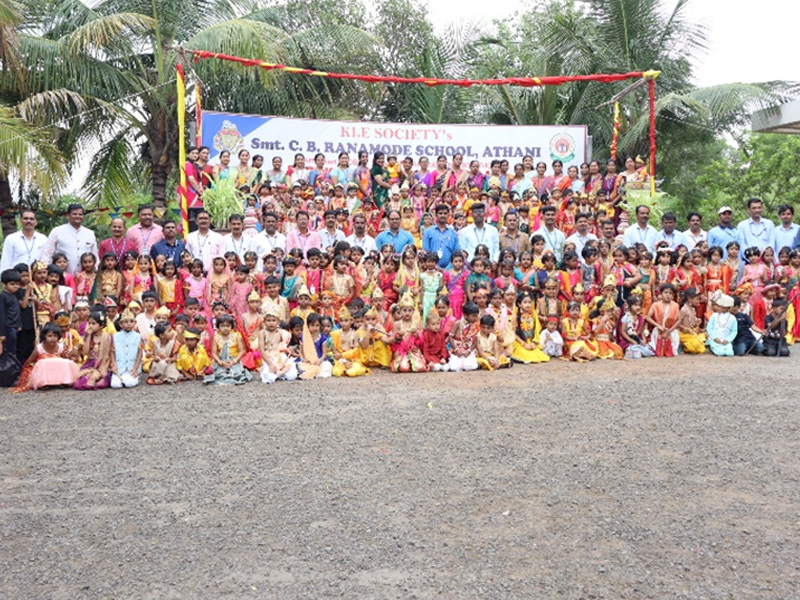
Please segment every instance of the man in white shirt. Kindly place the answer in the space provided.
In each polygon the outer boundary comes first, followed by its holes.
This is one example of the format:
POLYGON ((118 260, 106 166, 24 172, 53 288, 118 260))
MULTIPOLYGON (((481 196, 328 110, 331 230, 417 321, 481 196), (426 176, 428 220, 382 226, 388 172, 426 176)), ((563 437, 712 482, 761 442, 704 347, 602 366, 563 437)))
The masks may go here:
POLYGON ((186 248, 192 253, 193 257, 202 261, 204 266, 204 270, 207 274, 211 270, 214 258, 219 257, 224 257, 225 247, 224 239, 219 233, 210 230, 211 219, 209 213, 204 210, 197 214, 195 219, 198 229, 187 236, 186 248))
POLYGON ((225 245, 224 249, 226 253, 231 251, 236 253, 240 260, 244 262, 244 254, 249 251, 254 249, 255 245, 254 236, 247 236, 243 234, 244 227, 243 222, 243 215, 235 214, 230 216, 228 221, 230 233, 223 236, 225 245))
POLYGON ((20 216, 21 230, 8 235, 3 242, 2 257, 0 261, 0 271, 11 269, 16 265, 22 263, 29 265, 41 259, 48 237, 34 230, 38 223, 34 209, 22 209, 20 216))
POLYGON ((533 235, 539 235, 543 237, 545 241, 545 249, 553 252, 557 262, 561 262, 566 241, 565 234, 555 227, 556 215, 557 211, 555 206, 549 205, 540 208, 540 214, 542 218, 542 225, 538 230, 534 231, 533 235))
POLYGON ((775 229, 773 233, 773 246, 776 258, 780 249, 784 247, 792 247, 800 229, 798 225, 793 223, 794 211, 793 205, 783 204, 778 207, 779 218, 781 222, 775 229))
POLYGON ((702 242, 707 241, 708 233, 702 229, 702 216, 696 212, 690 212, 687 217, 689 228, 683 234, 685 244, 690 251, 702 242))
POLYGON ((588 230, 588 225, 589 215, 585 213, 578 213, 575 218, 576 232, 566 239, 566 243, 571 243, 575 244, 577 254, 580 259, 581 263, 585 263, 582 253, 584 248, 589 241, 597 241, 598 238, 588 230))
POLYGON ((330 209, 325 211, 323 215, 325 227, 318 232, 322 245, 323 250, 334 247, 337 242, 345 241, 344 233, 336 227, 336 211, 330 209))
POLYGON ((774 225, 770 220, 762 218, 763 204, 761 200, 756 198, 750 198, 747 203, 747 208, 750 218, 740 222, 737 226, 738 241, 740 245, 740 256, 744 257, 744 251, 751 247, 756 247, 760 250, 773 244, 773 237, 774 225))
POLYGON ((490 259, 491 263, 496 264, 499 259, 499 232, 495 227, 485 225, 485 205, 479 202, 472 205, 472 209, 473 223, 463 228, 459 233, 459 244, 461 249, 467 252, 467 262, 471 261, 474 257, 475 251, 478 245, 484 245, 488 247, 490 259))
POLYGON ((81 204, 70 204, 67 208, 68 223, 57 227, 52 230, 42 253, 42 261, 50 265, 54 253, 59 252, 66 255, 68 263, 68 271, 73 274, 77 273, 80 267, 80 256, 85 253, 92 253, 99 262, 97 241, 94 232, 82 225, 84 218, 84 210, 81 204))
POLYGON ((276 247, 285 252, 286 244, 286 236, 278 231, 278 214, 268 211, 263 214, 262 221, 262 231, 254 237, 254 249, 257 253, 259 258, 259 264, 260 266, 264 256, 271 253, 276 247))
POLYGON ((353 218, 353 225, 354 233, 345 239, 353 247, 358 247, 363 249, 366 254, 378 250, 374 239, 366 233, 366 228, 367 222, 365 216, 358 212, 353 218))
POLYGON ((683 234, 675 229, 677 223, 677 219, 675 214, 671 212, 666 212, 662 217, 662 230, 658 232, 656 240, 656 245, 663 247, 663 242, 667 243, 670 250, 676 250, 678 246, 683 245, 688 247, 684 238, 683 234))
POLYGON ((653 226, 649 225, 650 211, 649 207, 645 205, 640 205, 636 207, 636 216, 637 222, 626 229, 623 238, 623 242, 626 247, 631 247, 638 243, 644 244, 648 251, 653 252, 658 236, 658 232, 653 226))

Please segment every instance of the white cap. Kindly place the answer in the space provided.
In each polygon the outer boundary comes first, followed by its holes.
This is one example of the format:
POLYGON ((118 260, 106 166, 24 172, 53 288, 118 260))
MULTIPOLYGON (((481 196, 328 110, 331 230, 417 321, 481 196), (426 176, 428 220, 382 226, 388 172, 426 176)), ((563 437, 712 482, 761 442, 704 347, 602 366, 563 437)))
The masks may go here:
POLYGON ((725 212, 733 212, 731 207, 727 206, 723 206, 718 210, 718 214, 721 214, 725 212))

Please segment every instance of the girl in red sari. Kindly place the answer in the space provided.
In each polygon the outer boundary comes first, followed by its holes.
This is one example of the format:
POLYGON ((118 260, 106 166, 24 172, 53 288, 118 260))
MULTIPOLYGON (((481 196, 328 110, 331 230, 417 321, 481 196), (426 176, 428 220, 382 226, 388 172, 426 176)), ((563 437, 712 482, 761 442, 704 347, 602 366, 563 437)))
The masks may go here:
POLYGON ((651 325, 652 329, 650 341, 650 345, 658 357, 671 357, 677 355, 679 346, 679 334, 677 328, 680 321, 679 316, 680 307, 673 299, 675 295, 675 287, 671 284, 663 284, 659 291, 659 300, 652 305, 646 317, 646 321, 651 325))

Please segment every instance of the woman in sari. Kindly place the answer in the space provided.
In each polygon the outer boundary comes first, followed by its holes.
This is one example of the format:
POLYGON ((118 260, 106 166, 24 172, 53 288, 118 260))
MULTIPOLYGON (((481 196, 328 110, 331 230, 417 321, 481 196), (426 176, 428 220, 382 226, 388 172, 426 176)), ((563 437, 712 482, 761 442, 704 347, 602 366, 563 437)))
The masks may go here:
POLYGON ((230 152, 224 149, 219 156, 220 163, 215 165, 213 171, 213 178, 217 180, 226 179, 231 172, 230 165, 230 152))
POLYGON ((532 186, 531 179, 526 179, 525 177, 523 164, 518 163, 514 165, 514 177, 508 181, 508 185, 507 187, 508 191, 515 191, 521 198, 525 192, 532 186))
POLYGON ((454 155, 449 175, 447 178, 447 184, 443 191, 450 190, 456 191, 459 184, 463 182, 466 182, 469 174, 467 170, 462 168, 463 160, 463 156, 459 153, 454 155))
POLYGON ((187 182, 186 195, 187 207, 190 209, 194 208, 198 209, 203 207, 202 200, 203 187, 200 174, 202 167, 197 164, 199 156, 199 150, 195 147, 190 147, 187 152, 187 159, 184 167, 187 182))
POLYGON ((483 190, 484 184, 486 177, 484 174, 480 172, 480 164, 478 160, 471 160, 469 167, 469 173, 466 181, 469 189, 476 188, 479 190, 483 190))
POLYGON ((319 183, 323 181, 330 181, 328 172, 325 168, 325 155, 321 153, 317 153, 314 157, 314 161, 315 165, 314 169, 309 172, 308 177, 308 182, 314 189, 316 194, 320 194, 319 183))
POLYGON ((388 183, 389 174, 385 166, 385 154, 382 152, 376 152, 373 157, 373 165, 371 171, 373 194, 376 205, 380 208, 387 202, 389 191, 392 185, 388 183))
POLYGON ((236 167, 233 172, 235 179, 235 187, 240 188, 243 186, 249 186, 252 182, 254 174, 253 169, 249 166, 250 154, 248 150, 242 149, 238 155, 239 163, 236 167))
POLYGON ((288 169, 287 174, 292 184, 302 180, 308 183, 311 171, 312 170, 305 167, 305 156, 301 153, 297 153, 294 158, 294 164, 288 169))
POLYGON ((431 174, 431 183, 429 184, 429 188, 438 187, 442 192, 445 190, 447 181, 449 177, 450 172, 447 166, 447 159, 444 155, 437 156, 437 165, 435 170, 431 174))
POLYGON ((601 189, 603 181, 603 176, 599 161, 594 160, 588 165, 589 172, 586 181, 586 191, 589 195, 596 196, 597 192, 601 189))
MULTIPOLYGON (((570 176, 563 173, 563 162, 560 160, 556 160, 552 163, 553 169, 552 184, 551 189, 559 189, 562 193, 571 188, 573 180, 570 176)), ((577 176, 577 169, 576 174, 577 176)))
POLYGON ((536 166, 537 175, 532 178, 532 183, 536 190, 539 197, 542 198, 545 194, 549 194, 552 188, 553 181, 552 177, 546 175, 546 163, 542 162, 538 162, 536 166))

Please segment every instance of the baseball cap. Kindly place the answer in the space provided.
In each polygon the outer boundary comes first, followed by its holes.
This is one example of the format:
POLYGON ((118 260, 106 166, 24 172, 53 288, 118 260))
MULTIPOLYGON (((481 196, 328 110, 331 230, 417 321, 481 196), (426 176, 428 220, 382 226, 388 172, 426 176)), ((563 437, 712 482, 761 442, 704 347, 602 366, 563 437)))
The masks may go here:
POLYGON ((733 212, 731 207, 727 206, 723 206, 718 210, 718 214, 721 214, 725 212, 733 212))

